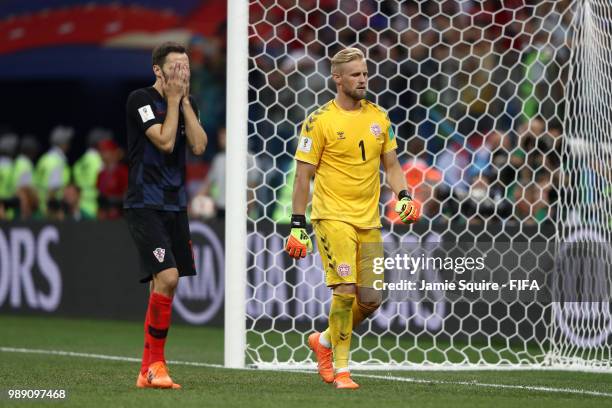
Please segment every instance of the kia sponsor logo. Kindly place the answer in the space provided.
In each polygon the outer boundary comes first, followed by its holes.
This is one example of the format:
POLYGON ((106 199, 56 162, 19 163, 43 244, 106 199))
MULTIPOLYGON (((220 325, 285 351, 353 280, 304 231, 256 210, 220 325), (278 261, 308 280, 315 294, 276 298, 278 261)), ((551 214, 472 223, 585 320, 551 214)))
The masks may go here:
POLYGON ((192 245, 197 273, 196 276, 181 278, 173 302, 174 308, 185 321, 192 324, 203 324, 214 318, 219 312, 224 300, 224 252, 223 247, 215 231, 202 222, 192 221, 190 227, 193 245, 192 245))
POLYGON ((57 228, 53 226, 46 226, 36 234, 28 228, 18 227, 0 230, 0 308, 8 303, 12 309, 17 309, 25 307, 51 312, 56 310, 60 304, 62 292, 62 281, 59 267, 49 252, 50 246, 59 244, 59 234, 57 228))

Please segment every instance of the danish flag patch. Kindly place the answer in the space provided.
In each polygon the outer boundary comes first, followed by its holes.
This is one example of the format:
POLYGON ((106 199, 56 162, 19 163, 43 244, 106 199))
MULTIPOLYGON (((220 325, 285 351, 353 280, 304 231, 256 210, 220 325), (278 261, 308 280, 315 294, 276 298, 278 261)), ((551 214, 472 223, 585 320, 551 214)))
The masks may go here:
POLYGON ((164 261, 165 253, 165 249, 161 248, 156 248, 153 252, 153 253, 157 260, 161 263, 164 261))

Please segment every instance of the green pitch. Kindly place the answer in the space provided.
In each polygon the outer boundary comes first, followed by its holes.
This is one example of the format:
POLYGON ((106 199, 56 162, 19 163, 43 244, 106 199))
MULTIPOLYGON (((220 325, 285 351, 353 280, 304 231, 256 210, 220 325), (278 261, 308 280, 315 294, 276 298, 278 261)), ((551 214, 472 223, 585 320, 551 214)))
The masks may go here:
POLYGON ((355 372, 355 380, 363 386, 360 390, 340 392, 321 382, 315 374, 278 372, 255 370, 231 370, 209 366, 223 363, 223 332, 219 329, 176 326, 171 328, 166 354, 167 359, 210 364, 203 366, 176 364, 170 366, 174 379, 184 386, 184 390, 141 390, 134 388, 139 362, 99 359, 107 355, 139 359, 142 346, 142 323, 1 316, 0 321, 0 406, 63 406, 86 407, 229 407, 334 407, 351 406, 374 407, 504 407, 612 407, 612 375, 568 372, 529 371, 515 372, 484 371, 478 372, 355 372), (10 401, 7 396, 7 389, 66 389, 69 397, 62 402, 10 401), (33 349, 45 351, 53 350, 88 354, 84 355, 55 355, 44 353, 32 353, 33 349), (26 353, 11 351, 7 348, 26 348, 26 353), (608 395, 594 395, 578 391, 601 393, 608 395), (575 392, 559 392, 568 388, 575 392))

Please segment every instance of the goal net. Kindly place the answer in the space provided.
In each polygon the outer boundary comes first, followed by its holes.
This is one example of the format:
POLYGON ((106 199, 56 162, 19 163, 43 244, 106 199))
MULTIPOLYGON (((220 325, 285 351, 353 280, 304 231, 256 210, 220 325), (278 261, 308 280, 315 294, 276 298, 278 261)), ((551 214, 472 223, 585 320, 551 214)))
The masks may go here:
POLYGON ((564 124, 563 170, 560 174, 560 207, 557 222, 558 252, 564 272, 555 275, 552 288, 560 295, 552 305, 552 320, 549 335, 550 346, 549 363, 553 365, 610 369, 612 358, 610 299, 612 257, 610 244, 612 231, 611 204, 612 171, 608 161, 612 158, 612 62, 612 24, 612 3, 604 1, 586 1, 579 4, 574 21, 568 82, 565 93, 566 105, 564 124))
MULTIPOLYGON (((316 108, 334 98, 329 59, 344 46, 364 50, 369 68, 368 99, 387 110, 397 136, 398 156, 413 197, 422 205, 422 220, 410 228, 399 223, 392 210, 395 197, 383 186, 380 207, 386 251, 441 247, 450 244, 487 255, 487 268, 462 274, 465 282, 538 282, 541 291, 515 288, 475 296, 477 292, 442 290, 387 293, 380 309, 353 332, 351 360, 354 368, 482 368, 569 367, 610 369, 609 267, 607 250, 611 225, 609 157, 612 153, 612 5, 605 0, 545 1, 517 0, 479 1, 460 0, 409 2, 362 0, 258 0, 248 4, 248 150, 254 159, 249 170, 246 252, 246 305, 226 306, 226 325, 246 325, 245 345, 228 351, 244 354, 245 364, 270 367, 315 367, 305 340, 309 333, 326 328, 331 296, 317 250, 297 262, 285 255, 282 244, 288 235, 294 170, 294 154, 302 122, 316 108)), ((437 268, 421 268, 411 277, 415 282, 440 283, 455 277, 437 268)), ((385 280, 393 280, 400 271, 387 268, 385 280)))

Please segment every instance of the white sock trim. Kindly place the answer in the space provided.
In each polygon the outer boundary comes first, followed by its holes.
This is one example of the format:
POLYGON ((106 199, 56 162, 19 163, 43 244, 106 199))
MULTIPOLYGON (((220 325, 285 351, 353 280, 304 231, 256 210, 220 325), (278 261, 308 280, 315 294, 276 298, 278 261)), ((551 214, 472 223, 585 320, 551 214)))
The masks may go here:
POLYGON ((336 369, 336 374, 339 374, 344 372, 348 372, 350 371, 348 367, 344 367, 346 368, 340 368, 336 369))
POLYGON ((319 337, 319 344, 328 349, 332 347, 331 343, 327 340, 325 338, 323 334, 322 333, 319 337))

